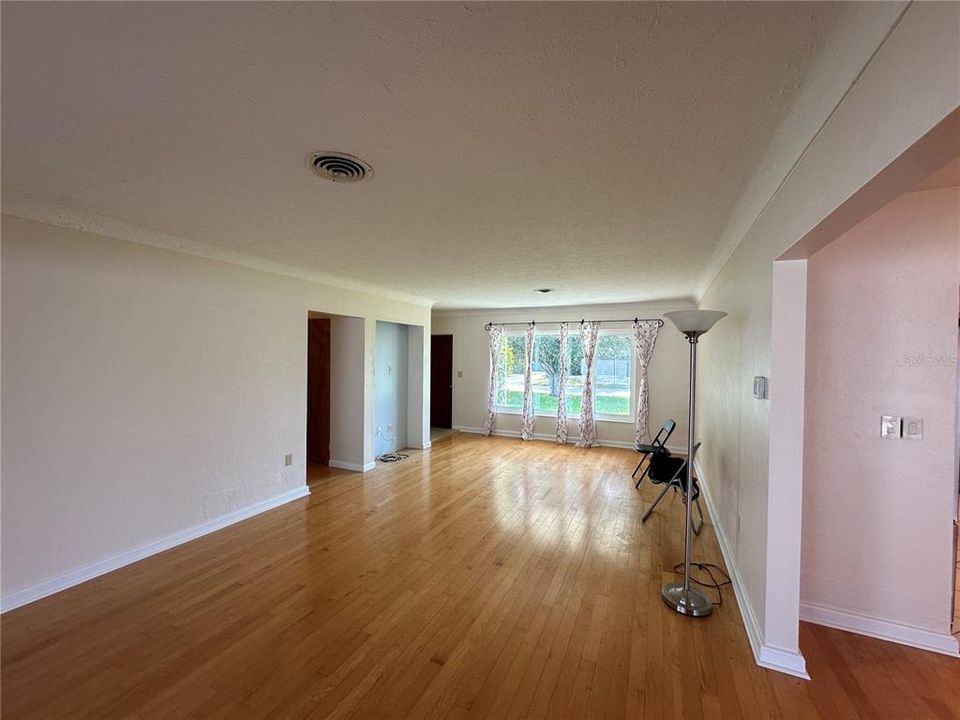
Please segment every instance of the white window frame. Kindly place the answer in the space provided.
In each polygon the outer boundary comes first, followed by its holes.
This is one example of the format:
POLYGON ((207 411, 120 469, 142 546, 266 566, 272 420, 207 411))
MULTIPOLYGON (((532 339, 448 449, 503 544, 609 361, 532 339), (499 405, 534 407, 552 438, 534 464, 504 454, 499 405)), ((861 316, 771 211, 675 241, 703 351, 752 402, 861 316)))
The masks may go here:
MULTIPOLYGON (((599 421, 621 423, 635 423, 636 411, 636 354, 632 349, 633 338, 631 328, 601 328, 597 338, 607 335, 626 335, 631 339, 630 372, 629 410, 627 415, 614 415, 595 412, 595 419, 599 421)), ((522 410, 513 407, 497 405, 496 410, 497 414, 508 415, 522 415, 522 410)), ((503 332, 504 343, 507 337, 516 337, 525 338, 525 331, 518 331, 512 330, 503 332)), ((555 330, 538 330, 536 334, 553 335, 559 335, 559 329, 555 330)), ((543 417, 556 418, 556 413, 549 413, 535 412, 535 417, 543 417)), ((568 420, 579 420, 579 414, 568 414, 568 420)), ((571 325, 571 337, 573 332, 578 332, 578 328, 571 325)))

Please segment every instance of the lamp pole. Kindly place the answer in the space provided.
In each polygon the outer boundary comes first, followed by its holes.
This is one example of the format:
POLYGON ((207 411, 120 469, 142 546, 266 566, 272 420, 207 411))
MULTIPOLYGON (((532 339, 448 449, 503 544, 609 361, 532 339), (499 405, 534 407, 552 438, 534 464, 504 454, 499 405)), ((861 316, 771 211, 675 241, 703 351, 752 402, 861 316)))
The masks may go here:
POLYGON ((687 455, 685 485, 684 574, 682 582, 669 583, 663 586, 661 595, 665 603, 679 613, 694 617, 708 616, 712 611, 712 603, 703 593, 691 587, 690 572, 692 549, 692 505, 694 448, 695 442, 697 347, 699 337, 726 313, 714 311, 682 311, 666 314, 687 338, 690 346, 687 455))
MULTIPOLYGON (((695 412, 696 392, 696 364, 698 336, 691 333, 688 337, 690 348, 690 371, 688 413, 688 429, 687 458, 685 488, 687 498, 685 516, 684 569, 684 592, 688 593, 690 589, 690 571, 692 548, 692 506, 694 446, 696 416, 695 412)), ((712 609, 708 601, 707 613, 712 609)))

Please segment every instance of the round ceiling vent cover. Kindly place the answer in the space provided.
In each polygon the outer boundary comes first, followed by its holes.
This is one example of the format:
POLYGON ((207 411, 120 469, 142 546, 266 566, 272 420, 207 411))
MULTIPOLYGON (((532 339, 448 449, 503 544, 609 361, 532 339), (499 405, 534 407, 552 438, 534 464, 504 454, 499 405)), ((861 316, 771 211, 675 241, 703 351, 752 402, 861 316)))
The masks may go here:
POLYGON ((362 182, 372 177, 373 173, 371 166, 359 158, 345 153, 324 151, 311 153, 307 160, 309 166, 315 174, 322 178, 341 183, 353 183, 362 182))

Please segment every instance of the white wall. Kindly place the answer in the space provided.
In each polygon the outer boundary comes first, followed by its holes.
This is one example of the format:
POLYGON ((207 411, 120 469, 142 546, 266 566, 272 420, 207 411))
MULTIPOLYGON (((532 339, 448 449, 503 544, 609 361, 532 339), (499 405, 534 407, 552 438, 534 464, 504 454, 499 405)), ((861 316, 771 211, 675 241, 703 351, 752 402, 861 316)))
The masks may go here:
POLYGON ((953 515, 956 502, 954 468, 956 368, 958 289, 960 273, 960 188, 946 188, 905 194, 812 256, 808 261, 806 387, 801 598, 805 613, 816 619, 825 612, 848 614, 949 636, 952 615, 953 515), (918 441, 880 438, 880 415, 898 415, 924 418, 924 438, 918 441))
MULTIPOLYGON (((663 312, 675 309, 688 309, 692 305, 683 302, 668 305, 643 303, 545 308, 501 309, 433 312, 432 333, 453 335, 454 377, 453 402, 453 423, 455 427, 477 430, 483 427, 486 414, 487 392, 489 377, 489 341, 484 326, 488 321, 509 322, 523 322, 534 320, 540 325, 546 325, 552 321, 582 319, 660 318, 663 312)), ((650 418, 651 432, 655 433, 664 420, 671 418, 677 420, 677 427, 669 443, 671 447, 683 450, 686 446, 689 345, 682 335, 668 322, 661 328, 650 367, 650 418)), ((598 421, 598 436, 601 442, 633 447, 635 428, 634 418, 626 422, 598 421)), ((520 417, 515 414, 498 414, 497 431, 520 432, 520 417)), ((549 417, 536 417, 536 433, 554 436, 556 421, 549 417)), ((577 420, 568 420, 569 441, 575 442, 579 432, 577 420)), ((630 328, 629 322, 622 327, 630 328)))
POLYGON ((331 466, 357 470, 365 466, 364 449, 364 430, 363 403, 357 400, 363 396, 364 386, 364 367, 365 347, 364 318, 329 316, 331 321, 330 392, 330 448, 329 461, 331 466))
POLYGON ((421 325, 430 333, 428 307, 3 215, 2 270, 2 591, 6 607, 83 578, 145 546, 305 486, 306 317, 311 310, 363 318, 363 354, 348 361, 363 371, 353 402, 362 405, 363 462, 373 461, 372 335, 375 319, 421 325), (283 466, 288 452, 295 456, 292 467, 283 466))
POLYGON ((783 564, 799 553, 792 552, 785 558, 769 551, 768 520, 799 547, 800 507, 784 512, 780 494, 788 480, 770 475, 769 403, 756 401, 750 394, 754 375, 771 376, 771 402, 775 402, 779 378, 771 375, 773 262, 960 104, 960 73, 958 69, 960 5, 920 3, 911 6, 877 51, 856 81, 829 115, 821 114, 823 126, 808 136, 809 144, 776 190, 757 217, 746 228, 736 249, 700 301, 700 306, 730 313, 701 342, 699 421, 704 437, 715 439, 701 456, 702 473, 714 506, 718 532, 725 536, 731 568, 741 581, 741 604, 745 609, 748 633, 759 660, 765 647, 780 653, 792 672, 803 673, 803 663, 798 651, 799 598, 779 597, 773 607, 768 604, 768 574, 771 568, 799 575, 799 564, 785 570, 783 564))
POLYGON ((429 329, 422 326, 407 325, 408 339, 407 418, 406 447, 425 449, 430 447, 429 407, 430 403, 429 387, 430 377, 430 357, 424 352, 429 344, 429 329))
POLYGON ((407 443, 408 343, 408 332, 406 326, 393 323, 376 322, 375 366, 375 456, 379 456, 405 448, 407 443))

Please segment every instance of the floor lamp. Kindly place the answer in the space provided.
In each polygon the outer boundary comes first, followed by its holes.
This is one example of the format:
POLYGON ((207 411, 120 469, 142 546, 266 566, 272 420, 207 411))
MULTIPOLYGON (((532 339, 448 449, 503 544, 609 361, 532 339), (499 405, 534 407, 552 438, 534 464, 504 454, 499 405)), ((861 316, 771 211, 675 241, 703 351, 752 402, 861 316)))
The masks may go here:
POLYGON ((690 586, 690 574, 692 539, 692 513, 693 451, 695 431, 696 356, 698 339, 718 321, 725 316, 726 312, 705 310, 669 312, 664 314, 688 339, 690 347, 690 362, 687 455, 685 486, 686 499, 685 508, 684 557, 684 573, 683 582, 669 583, 663 586, 662 597, 665 603, 679 613, 695 617, 708 616, 712 610, 712 604, 706 596, 690 586))

